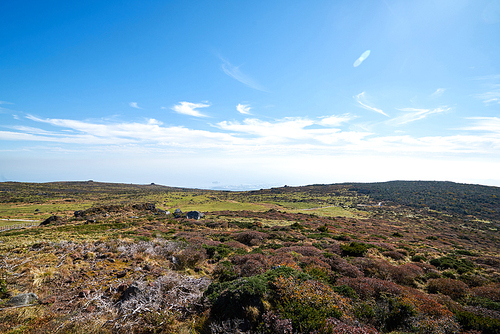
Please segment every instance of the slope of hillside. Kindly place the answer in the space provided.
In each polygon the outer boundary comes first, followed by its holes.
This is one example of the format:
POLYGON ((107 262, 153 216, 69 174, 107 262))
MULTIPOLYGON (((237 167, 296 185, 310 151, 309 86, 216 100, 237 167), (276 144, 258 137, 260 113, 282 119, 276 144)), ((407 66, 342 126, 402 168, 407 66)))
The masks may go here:
POLYGON ((69 182, 45 184, 11 183, 0 184, 0 219, 42 219, 53 217, 42 226, 0 232, 0 332, 9 333, 214 333, 498 333, 500 329, 500 238, 498 230, 498 188, 437 182, 412 182, 397 181, 377 184, 343 184, 277 188, 246 192, 229 192, 171 188, 153 185, 146 186, 69 182), (197 209, 204 212, 202 219, 188 219, 186 212, 197 209), (173 214, 176 207, 184 211, 173 214))

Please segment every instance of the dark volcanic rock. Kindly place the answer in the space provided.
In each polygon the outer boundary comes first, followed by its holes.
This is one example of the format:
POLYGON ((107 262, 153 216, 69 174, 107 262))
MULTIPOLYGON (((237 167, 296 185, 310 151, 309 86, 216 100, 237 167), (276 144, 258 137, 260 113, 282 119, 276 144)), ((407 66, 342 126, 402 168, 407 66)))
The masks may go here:
POLYGON ((125 290, 120 298, 120 301, 123 302, 128 300, 137 295, 141 290, 134 284, 132 284, 125 290))
POLYGON ((186 217, 189 219, 193 219, 197 220, 201 219, 204 215, 202 212, 198 211, 189 211, 188 213, 187 211, 186 217))
POLYGON ((41 221, 40 226, 43 226, 48 225, 52 223, 61 221, 62 219, 62 217, 54 215, 46 219, 42 222, 41 221))

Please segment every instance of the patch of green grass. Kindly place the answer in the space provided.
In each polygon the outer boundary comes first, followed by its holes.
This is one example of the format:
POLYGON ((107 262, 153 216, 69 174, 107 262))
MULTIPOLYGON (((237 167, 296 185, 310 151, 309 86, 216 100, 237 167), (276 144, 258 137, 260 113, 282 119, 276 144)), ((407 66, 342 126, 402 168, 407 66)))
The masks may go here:
POLYGON ((305 210, 304 209, 292 210, 286 210, 288 211, 296 213, 312 214, 316 214, 319 216, 340 217, 355 218, 359 217, 366 216, 366 213, 353 209, 348 210, 341 207, 333 206, 331 207, 323 207, 305 210))

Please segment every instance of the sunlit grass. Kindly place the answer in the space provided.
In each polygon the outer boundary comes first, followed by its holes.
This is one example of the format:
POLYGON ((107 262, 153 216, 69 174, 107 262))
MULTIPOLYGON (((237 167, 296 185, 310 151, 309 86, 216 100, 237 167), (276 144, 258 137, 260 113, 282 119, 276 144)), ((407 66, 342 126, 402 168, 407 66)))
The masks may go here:
POLYGON ((356 218, 361 218, 367 216, 367 213, 354 209, 350 209, 348 210, 341 207, 331 206, 327 207, 317 208, 312 209, 292 210, 286 210, 294 213, 315 214, 321 216, 339 217, 356 218))

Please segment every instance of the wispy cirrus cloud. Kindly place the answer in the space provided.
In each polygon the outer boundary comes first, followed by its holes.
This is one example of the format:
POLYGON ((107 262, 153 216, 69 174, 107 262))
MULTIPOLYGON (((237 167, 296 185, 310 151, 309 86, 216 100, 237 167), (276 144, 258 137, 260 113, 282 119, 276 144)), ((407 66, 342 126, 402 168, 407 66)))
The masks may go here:
POLYGON ((15 103, 4 101, 0 101, 0 104, 13 104, 15 103))
POLYGON ((366 101, 365 92, 363 92, 359 94, 354 96, 355 100, 365 109, 369 110, 374 111, 383 115, 387 117, 390 117, 384 111, 375 107, 371 106, 367 104, 368 102, 366 101))
POLYGON ((139 107, 137 102, 129 102, 129 106, 133 108, 139 109, 143 109, 144 108, 139 107))
POLYGON ((436 98, 442 96, 446 89, 444 88, 438 88, 435 92, 431 94, 432 99, 433 98, 436 98))
POLYGON ((500 104, 500 85, 498 82, 500 79, 500 74, 490 75, 477 77, 474 79, 482 82, 486 92, 476 94, 473 96, 478 99, 482 100, 485 105, 500 104))
POLYGON ((343 114, 345 115, 334 115, 330 116, 322 117, 318 123, 320 125, 330 127, 337 127, 344 123, 356 118, 348 114, 343 114))
POLYGON ((445 107, 440 107, 432 109, 405 108, 397 109, 406 113, 400 116, 393 118, 385 123, 396 126, 402 125, 416 121, 421 120, 431 115, 445 112, 450 110, 451 108, 444 106, 445 107))
POLYGON ((475 95, 475 97, 483 101, 483 103, 487 105, 496 104, 500 104, 500 89, 496 89, 498 90, 493 90, 491 91, 478 94, 475 95))
POLYGON ((228 61, 220 57, 219 58, 224 62, 221 66, 224 73, 229 76, 238 81, 251 88, 261 91, 267 91, 265 88, 250 77, 239 70, 241 66, 234 66, 228 61))
MULTIPOLYGON (((194 103, 188 102, 182 101, 184 102, 181 102, 177 105, 173 106, 171 109, 180 114, 182 114, 197 117, 209 117, 195 109, 204 108, 206 108, 210 106, 210 104, 202 103, 194 103)), ((165 109, 167 108, 162 108, 165 109)))
POLYGON ((468 117, 467 119, 473 121, 470 125, 460 128, 461 130, 476 131, 494 132, 495 133, 500 134, 500 117, 468 117))
POLYGON ((238 104, 236 107, 237 111, 242 114, 249 115, 251 115, 250 110, 251 109, 250 105, 248 105, 238 104))

